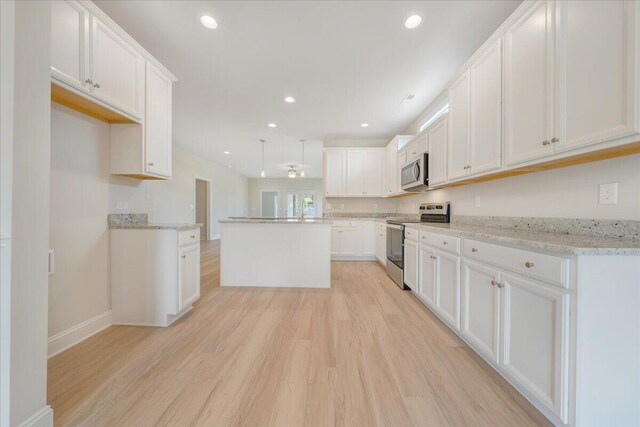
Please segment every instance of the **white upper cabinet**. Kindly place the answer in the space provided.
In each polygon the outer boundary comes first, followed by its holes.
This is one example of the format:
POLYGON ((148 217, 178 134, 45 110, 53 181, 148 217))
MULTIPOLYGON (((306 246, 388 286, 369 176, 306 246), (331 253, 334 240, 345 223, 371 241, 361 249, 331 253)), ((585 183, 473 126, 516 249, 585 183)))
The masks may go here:
POLYGON ((385 161, 385 148, 353 149, 330 148, 325 150, 324 170, 325 197, 342 197, 346 196, 361 197, 381 197, 385 194, 383 190, 385 161))
POLYGON ((385 149, 384 187, 384 196, 390 196, 395 195, 398 187, 399 173, 397 166, 397 158, 398 154, 397 147, 397 140, 393 139, 385 149))
POLYGON ((428 130, 427 134, 429 149, 429 186, 437 185, 445 182, 447 178, 447 140, 448 138, 447 115, 445 115, 433 124, 428 130))
POLYGON ((324 161, 324 184, 325 196, 329 197, 334 196, 343 196, 345 193, 345 177, 346 155, 346 151, 341 149, 330 149, 325 150, 324 161))
POLYGON ((139 119, 142 118, 144 106, 144 75, 145 61, 143 56, 108 26, 94 16, 92 20, 91 64, 92 74, 92 94, 97 98, 139 119))
POLYGON ((556 71, 557 103, 556 109, 558 129, 554 136, 559 139, 554 145, 555 150, 565 150, 587 145, 634 133, 638 130, 636 102, 637 86, 637 54, 636 1, 613 1, 556 1, 556 71))
POLYGON ((53 77, 78 89, 82 89, 88 86, 87 79, 89 67, 89 11, 76 1, 53 1, 51 5, 51 72, 53 77))
POLYGON ((448 162, 447 174, 449 179, 456 179, 467 175, 470 167, 469 160, 469 121, 470 89, 469 72, 467 69, 449 88, 449 137, 447 162, 448 162))
POLYGON ((346 195, 351 196, 361 196, 365 194, 365 153, 362 151, 354 151, 346 151, 347 160, 346 175, 346 195))
POLYGON ((551 154, 552 148, 550 141, 553 130, 553 44, 554 36, 552 3, 541 1, 536 3, 508 29, 505 35, 505 94, 504 98, 505 124, 505 160, 508 165, 533 159, 551 154))
POLYGON ((501 164, 502 104, 502 52, 501 39, 497 39, 471 66, 470 71, 470 156, 470 175, 500 168, 501 164))
POLYGON ((144 134, 145 144, 145 172, 149 174, 171 177, 172 173, 172 83, 170 79, 150 63, 146 63, 146 73, 145 120, 144 124, 145 130, 144 134))

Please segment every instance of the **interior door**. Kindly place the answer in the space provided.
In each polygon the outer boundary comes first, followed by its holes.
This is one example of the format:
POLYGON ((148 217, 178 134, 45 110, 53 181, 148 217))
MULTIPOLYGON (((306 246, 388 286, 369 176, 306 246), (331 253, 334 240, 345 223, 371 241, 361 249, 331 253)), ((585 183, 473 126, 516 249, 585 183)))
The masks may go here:
POLYGON ((145 172, 166 177, 171 177, 172 173, 172 81, 151 64, 147 62, 146 67, 145 124, 145 172))
POLYGON ((89 12, 78 1, 56 1, 51 3, 51 72, 53 77, 76 88, 86 90, 89 65, 88 61, 89 35, 89 12))
POLYGON ((470 72, 470 162, 472 174, 480 173, 499 168, 501 164, 502 108, 502 48, 501 39, 497 39, 478 59, 471 67, 470 72))
POLYGON ((435 250, 436 261, 436 280, 435 307, 437 312, 455 329, 459 329, 460 324, 459 301, 459 284, 460 258, 456 256, 443 253, 435 250))
POLYGON ((384 151, 380 150, 376 150, 374 151, 364 151, 364 180, 365 178, 364 186, 364 194, 373 197, 383 196, 383 183, 384 155, 384 151))
POLYGON ((469 115, 470 89, 469 72, 468 70, 452 84, 449 89, 449 130, 448 153, 447 159, 448 163, 448 168, 447 175, 449 179, 454 179, 468 175, 469 157, 469 115))
POLYGON ((566 150, 634 133, 638 130, 636 100, 637 45, 636 10, 638 6, 636 1, 555 1, 557 22, 556 45, 557 131, 554 135, 558 140, 553 147, 557 150, 566 150))
POLYGON ((142 119, 144 106, 143 98, 144 94, 145 64, 144 58, 131 46, 116 33, 94 16, 92 16, 91 71, 93 83, 92 92, 94 96, 130 115, 138 119, 142 119))
POLYGON ((447 122, 447 114, 444 118, 430 128, 428 132, 429 148, 429 186, 431 186, 446 182, 447 174, 447 139, 448 135, 447 122))
POLYGON ((327 150, 324 155, 325 159, 324 178, 324 190, 326 196, 345 196, 345 164, 346 154, 345 150, 327 150))
POLYGON ((361 196, 365 194, 365 151, 348 150, 346 154, 346 195, 361 196))
POLYGON ((503 355, 501 364, 506 371, 564 421, 567 422, 566 393, 567 376, 568 326, 569 295, 562 291, 511 275, 503 274, 504 295, 503 312, 504 323, 502 349, 503 355))
POLYGON ((200 245, 196 244, 179 249, 179 309, 181 311, 189 306, 200 297, 200 245))
POLYGON ((468 339, 481 351, 493 361, 498 362, 500 323, 500 289, 495 283, 499 283, 500 275, 498 271, 479 264, 463 260, 462 265, 463 272, 461 305, 462 311, 462 323, 461 330, 464 336, 468 339))
POLYGON ((552 11, 552 2, 538 1, 505 33, 505 92, 504 96, 505 140, 505 163, 512 164, 529 160, 551 154, 553 150, 551 140, 553 132, 553 74, 554 70, 553 57, 553 39, 554 35, 552 11))
POLYGON ((430 307, 435 308, 436 276, 436 257, 433 250, 425 246, 419 246, 419 266, 418 293, 425 303, 430 307))

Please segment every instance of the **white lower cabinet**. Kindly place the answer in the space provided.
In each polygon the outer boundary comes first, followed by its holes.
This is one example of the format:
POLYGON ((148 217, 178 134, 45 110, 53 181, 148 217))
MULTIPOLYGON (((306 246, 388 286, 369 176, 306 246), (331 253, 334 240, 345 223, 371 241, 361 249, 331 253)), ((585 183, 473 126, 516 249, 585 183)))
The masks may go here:
POLYGON ((337 220, 332 224, 331 231, 331 253, 332 259, 339 260, 376 260, 374 228, 374 220, 337 220))
POLYGON ((404 269, 403 267, 404 284, 410 288, 415 292, 417 288, 416 287, 418 275, 418 245, 416 241, 405 239, 404 242, 404 269))
POLYGON ((490 359, 497 364, 499 355, 500 307, 500 289, 495 283, 499 283, 500 275, 499 271, 476 263, 462 260, 462 298, 461 302, 462 314, 462 321, 461 330, 462 334, 490 359))
POLYGON ((375 254, 378 261, 384 266, 386 266, 386 223, 380 222, 376 222, 374 226, 374 236, 375 254))
POLYGON ((460 257, 436 251, 435 254, 436 273, 435 288, 435 309, 445 321, 449 322, 454 328, 459 329, 459 322, 460 316, 459 309, 460 257))
POLYGON ((436 279, 436 257, 433 250, 423 245, 420 245, 419 250, 419 264, 418 268, 419 272, 417 293, 424 302, 431 308, 435 308, 435 293, 436 287, 435 283, 436 279))
POLYGON ((561 290, 557 290, 533 281, 508 274, 503 274, 502 282, 504 326, 502 336, 502 368, 513 377, 525 388, 557 415, 566 422, 566 405, 567 367, 569 295, 561 290))
POLYGON ((179 249, 179 270, 178 291, 179 295, 178 300, 178 309, 176 314, 188 307, 200 297, 200 243, 187 246, 179 249))

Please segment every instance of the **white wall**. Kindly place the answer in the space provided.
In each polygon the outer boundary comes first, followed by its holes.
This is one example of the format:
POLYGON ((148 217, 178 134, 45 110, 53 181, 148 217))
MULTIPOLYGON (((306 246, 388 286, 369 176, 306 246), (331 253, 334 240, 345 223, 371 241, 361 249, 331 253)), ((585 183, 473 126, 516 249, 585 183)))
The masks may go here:
POLYGON ((640 154, 622 157, 546 171, 435 191, 398 199, 398 211, 405 213, 416 213, 419 203, 430 201, 451 201, 453 215, 511 216, 640 220, 640 154), (599 205, 598 200, 598 184, 618 182, 618 205, 599 205), (480 207, 475 207, 475 196, 480 196, 480 207))
POLYGON ((284 215, 283 209, 285 208, 284 199, 284 191, 291 190, 311 190, 317 192, 318 202, 317 214, 321 216, 323 208, 322 203, 322 179, 316 178, 297 178, 293 179, 285 178, 249 178, 249 185, 248 199, 249 203, 249 216, 260 216, 260 191, 280 191, 279 200, 280 216, 284 215))
POLYGON ((20 425, 28 419, 39 414, 45 416, 47 423, 52 421, 50 410, 46 404, 47 376, 47 339, 48 279, 47 265, 49 236, 50 133, 50 2, 32 1, 17 1, 15 7, 15 30, 14 123, 13 168, 11 298, 11 362, 10 425, 20 425))
POLYGON ((323 147, 385 147, 391 141, 392 137, 387 139, 351 139, 329 140, 323 140, 323 147))
POLYGON ((109 171, 110 148, 109 141, 109 125, 55 103, 51 105, 51 246, 55 251, 55 275, 50 278, 49 319, 49 338, 110 309, 109 278, 109 241, 107 213, 148 213, 151 222, 193 223, 195 212, 190 206, 195 203, 195 175, 211 179, 212 219, 210 225, 215 235, 219 233, 218 220, 233 215, 242 216, 247 214, 248 179, 218 164, 205 160, 175 146, 173 153, 173 179, 169 181, 146 181, 111 175, 109 171), (129 210, 116 210, 117 201, 129 202, 129 210))

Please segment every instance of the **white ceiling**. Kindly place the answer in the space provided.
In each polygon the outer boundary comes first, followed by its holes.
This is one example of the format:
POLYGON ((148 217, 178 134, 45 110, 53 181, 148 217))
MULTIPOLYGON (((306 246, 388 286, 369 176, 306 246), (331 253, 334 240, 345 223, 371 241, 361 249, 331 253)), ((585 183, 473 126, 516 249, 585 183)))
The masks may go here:
POLYGON ((305 170, 308 177, 320 177, 322 173, 322 141, 326 139, 360 139, 389 138, 405 129, 441 91, 457 69, 519 5, 520 1, 223 1, 99 1, 95 3, 180 79, 174 86, 174 143, 204 157, 229 166, 246 176, 259 176, 261 160, 259 139, 266 138, 266 169, 269 177, 285 177, 288 164, 301 162, 300 138, 306 139, 305 170), (416 13, 423 16, 422 25, 412 31, 404 27, 405 18, 416 13), (218 30, 208 30, 200 24, 199 17, 208 13, 218 21, 218 30), (417 95, 410 103, 400 104, 405 94, 417 95), (286 96, 293 96, 298 101, 289 105, 282 100, 286 96), (266 127, 271 121, 279 126, 274 129, 266 127), (371 124, 368 128, 360 127, 363 122, 371 124))

